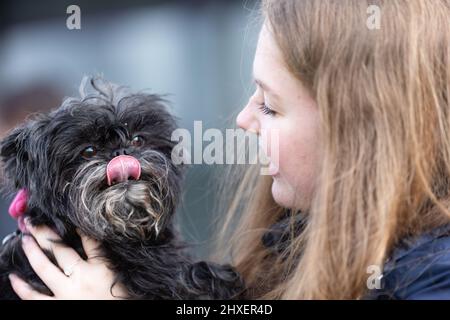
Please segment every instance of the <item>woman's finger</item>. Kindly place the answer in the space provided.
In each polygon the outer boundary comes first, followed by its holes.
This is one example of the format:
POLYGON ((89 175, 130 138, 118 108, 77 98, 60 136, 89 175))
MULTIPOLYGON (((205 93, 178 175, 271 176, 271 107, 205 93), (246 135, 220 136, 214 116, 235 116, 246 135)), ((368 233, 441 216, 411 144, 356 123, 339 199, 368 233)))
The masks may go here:
POLYGON ((78 229, 76 230, 80 237, 82 242, 82 245, 88 259, 96 258, 100 254, 99 249, 100 243, 96 240, 85 235, 78 229))
POLYGON ((67 287, 68 278, 63 274, 59 268, 54 265, 42 251, 32 236, 28 235, 23 235, 22 240, 22 246, 26 256, 32 268, 43 282, 48 286, 53 293, 57 294, 59 292, 58 288, 63 289, 67 287))
POLYGON ((27 283, 17 276, 13 274, 10 274, 9 277, 11 284, 12 287, 16 294, 23 300, 54 300, 54 298, 40 293, 32 289, 27 283))
POLYGON ((63 271, 69 268, 76 263, 81 259, 77 252, 73 249, 61 243, 61 238, 51 229, 46 226, 33 227, 28 222, 26 225, 28 230, 34 237, 37 242, 41 248, 49 251, 53 253, 56 259, 58 264, 63 271))

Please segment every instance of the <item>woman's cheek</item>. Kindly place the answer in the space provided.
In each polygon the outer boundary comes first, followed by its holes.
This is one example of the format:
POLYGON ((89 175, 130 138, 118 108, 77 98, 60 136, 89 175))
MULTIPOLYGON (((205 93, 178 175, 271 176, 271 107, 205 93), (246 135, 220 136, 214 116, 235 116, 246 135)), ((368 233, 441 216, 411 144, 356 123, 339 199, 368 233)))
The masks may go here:
POLYGON ((279 148, 279 175, 274 178, 274 183, 272 187, 273 195, 276 201, 281 203, 285 206, 297 207, 303 209, 309 207, 312 198, 317 172, 317 166, 319 162, 317 158, 317 146, 308 134, 302 135, 299 130, 286 130, 281 132, 279 148))

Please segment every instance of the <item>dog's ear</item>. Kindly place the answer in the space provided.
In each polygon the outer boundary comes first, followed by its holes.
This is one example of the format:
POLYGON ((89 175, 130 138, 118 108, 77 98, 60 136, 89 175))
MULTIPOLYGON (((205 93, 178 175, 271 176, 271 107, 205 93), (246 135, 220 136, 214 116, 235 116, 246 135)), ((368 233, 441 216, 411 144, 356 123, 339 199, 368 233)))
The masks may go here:
POLYGON ((25 173, 28 160, 28 154, 27 147, 29 144, 29 135, 30 129, 26 126, 22 126, 11 131, 0 143, 0 158, 5 176, 9 179, 14 182, 14 188, 21 188, 27 185, 27 181, 26 180, 27 176, 25 173))

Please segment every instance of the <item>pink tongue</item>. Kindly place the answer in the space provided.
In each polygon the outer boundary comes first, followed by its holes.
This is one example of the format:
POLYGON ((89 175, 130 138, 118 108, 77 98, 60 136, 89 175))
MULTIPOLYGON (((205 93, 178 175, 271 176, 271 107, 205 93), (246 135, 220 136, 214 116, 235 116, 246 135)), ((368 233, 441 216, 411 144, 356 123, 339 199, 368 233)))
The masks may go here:
POLYGON ((111 160, 107 167, 107 182, 109 186, 130 180, 139 180, 141 173, 141 167, 139 162, 135 157, 122 155, 115 158, 111 160))
POLYGON ((9 208, 9 215, 15 219, 17 219, 20 217, 25 213, 27 206, 27 201, 28 195, 26 190, 25 189, 21 189, 17 194, 11 204, 9 208))

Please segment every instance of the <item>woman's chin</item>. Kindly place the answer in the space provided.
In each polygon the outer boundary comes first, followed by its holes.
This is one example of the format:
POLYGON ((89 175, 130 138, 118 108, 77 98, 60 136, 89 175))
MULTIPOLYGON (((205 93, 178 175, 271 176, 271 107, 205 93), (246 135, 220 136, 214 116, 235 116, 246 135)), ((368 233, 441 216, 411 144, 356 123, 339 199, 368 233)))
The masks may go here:
POLYGON ((274 177, 274 179, 272 185, 272 195, 276 203, 283 207, 290 208, 293 204, 293 200, 291 196, 292 193, 286 186, 278 177, 274 177))
POLYGON ((285 208, 289 208, 293 209, 296 208, 299 210, 309 207, 309 203, 302 197, 298 195, 300 194, 297 191, 296 193, 294 188, 281 179, 279 175, 274 177, 271 190, 274 201, 279 205, 285 208))

